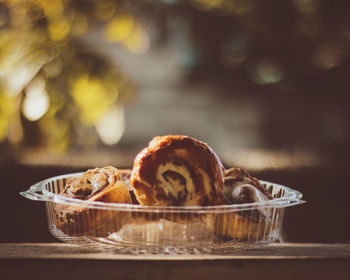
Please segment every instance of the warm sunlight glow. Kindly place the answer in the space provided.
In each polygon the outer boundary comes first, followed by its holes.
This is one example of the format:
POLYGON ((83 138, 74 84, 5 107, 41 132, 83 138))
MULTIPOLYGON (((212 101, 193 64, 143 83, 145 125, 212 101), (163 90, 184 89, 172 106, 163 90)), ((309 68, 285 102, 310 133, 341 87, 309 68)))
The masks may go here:
POLYGON ((120 42, 128 38, 133 30, 135 25, 134 19, 131 15, 127 14, 123 14, 115 17, 108 23, 105 29, 105 36, 108 41, 113 42, 120 42))
POLYGON ((125 120, 124 111, 121 106, 115 106, 105 114, 99 121, 96 125, 97 132, 102 142, 108 145, 112 145, 117 144, 124 132, 125 128, 125 120))
POLYGON ((45 85, 44 80, 40 79, 41 78, 37 78, 26 88, 26 94, 23 101, 22 107, 22 111, 24 115, 27 119, 31 121, 35 121, 39 119, 47 112, 49 105, 49 99, 47 94, 45 90, 45 85))
POLYGON ((7 76, 6 74, 6 82, 7 94, 11 96, 15 96, 21 92, 23 88, 24 88, 37 72, 39 67, 36 66, 38 65, 28 65, 26 66, 18 67, 17 69, 13 69, 7 76))
POLYGON ((59 41, 64 39, 68 34, 70 30, 71 26, 69 22, 68 21, 64 19, 59 19, 61 20, 56 20, 52 22, 50 22, 48 29, 51 40, 55 41, 59 41))
POLYGON ((135 28, 128 38, 123 42, 123 43, 130 52, 137 54, 143 54, 147 52, 150 46, 150 40, 148 34, 140 28, 135 28))
POLYGON ((106 87, 102 80, 96 78, 92 78, 87 75, 88 74, 84 74, 79 77, 73 82, 71 91, 74 99, 80 110, 80 115, 83 122, 88 125, 92 125, 96 123, 105 113, 115 101, 118 96, 118 91, 111 92, 111 89, 106 87))

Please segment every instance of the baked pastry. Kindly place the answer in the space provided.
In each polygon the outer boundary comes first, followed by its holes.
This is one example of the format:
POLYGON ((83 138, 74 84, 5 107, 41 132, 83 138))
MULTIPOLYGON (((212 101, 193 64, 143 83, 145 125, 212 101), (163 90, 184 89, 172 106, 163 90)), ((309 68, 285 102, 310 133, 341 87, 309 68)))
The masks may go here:
MULTIPOLYGON (((264 234, 267 234, 266 229, 269 228, 271 221, 271 209, 264 207, 257 207, 249 210, 240 211, 220 213, 219 212, 215 218, 214 227, 215 234, 226 239, 243 241, 244 240, 256 241, 264 238, 264 234)), ((257 179, 249 175, 247 171, 241 168, 232 168, 225 171, 225 177, 224 182, 223 195, 228 204, 240 204, 262 202, 272 199, 271 194, 261 185, 257 179)))
POLYGON ((138 154, 135 159, 130 181, 135 193, 136 198, 141 205, 164 206, 201 206, 216 205, 222 202, 222 191, 224 183, 224 167, 215 153, 207 144, 187 136, 172 135, 154 137, 149 145, 138 154))
POLYGON ((110 232, 117 231, 122 226, 122 222, 118 217, 119 212, 105 209, 101 210, 84 206, 84 201, 91 201, 111 203, 124 203, 131 204, 132 200, 126 183, 122 180, 122 176, 116 168, 107 165, 107 167, 91 169, 78 177, 69 179, 60 195, 63 196, 83 200, 76 204, 63 204, 57 203, 55 206, 55 217, 56 225, 60 230, 69 235, 76 236, 86 235, 105 236, 110 232), (105 221, 113 221, 113 223, 107 222, 105 221))
POLYGON ((130 179, 132 170, 130 169, 118 169, 118 172, 120 176, 120 179, 124 181, 126 184, 129 190, 129 191, 133 191, 133 189, 131 185, 130 184, 130 179))
POLYGON ((139 203, 136 198, 134 193, 134 189, 131 185, 130 183, 130 179, 132 171, 132 169, 118 169, 121 179, 122 180, 126 183, 127 186, 132 200, 132 204, 134 204, 138 205, 139 203))
POLYGON ((250 175, 245 169, 241 168, 231 168, 225 171, 224 183, 223 192, 223 196, 229 203, 233 204, 252 203, 260 201, 272 199, 273 198, 269 192, 261 185, 257 179, 250 175))

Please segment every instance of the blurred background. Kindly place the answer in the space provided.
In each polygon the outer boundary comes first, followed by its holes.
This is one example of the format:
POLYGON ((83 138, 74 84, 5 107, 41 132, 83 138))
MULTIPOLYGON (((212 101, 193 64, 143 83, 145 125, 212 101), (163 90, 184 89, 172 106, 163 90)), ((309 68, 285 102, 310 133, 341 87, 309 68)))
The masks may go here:
POLYGON ((347 220, 350 211, 348 177, 349 172, 350 68, 350 2, 346 0, 287 0, 19 0, 0 0, 0 169, 2 196, 0 216, 3 222, 0 233, 0 242, 56 242, 48 233, 44 204, 23 199, 18 193, 27 189, 34 183, 52 176, 108 165, 131 169, 135 155, 156 135, 185 134, 206 142, 216 151, 226 167, 243 167, 256 177, 289 186, 302 192, 307 203, 286 210, 284 240, 291 242, 314 242, 329 243, 350 242, 350 226, 347 220))

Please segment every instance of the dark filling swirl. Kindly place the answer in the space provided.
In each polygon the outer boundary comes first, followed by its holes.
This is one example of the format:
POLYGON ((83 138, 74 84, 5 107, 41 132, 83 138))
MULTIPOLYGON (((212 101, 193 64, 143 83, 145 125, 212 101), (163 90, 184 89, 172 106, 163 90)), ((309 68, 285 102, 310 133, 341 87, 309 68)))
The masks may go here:
POLYGON ((182 175, 177 172, 170 170, 166 170, 162 175, 165 180, 171 185, 176 184, 176 182, 182 186, 182 190, 178 191, 176 197, 174 197, 170 192, 169 195, 173 201, 173 205, 178 206, 184 205, 187 199, 188 193, 187 187, 186 184, 186 180, 182 175))

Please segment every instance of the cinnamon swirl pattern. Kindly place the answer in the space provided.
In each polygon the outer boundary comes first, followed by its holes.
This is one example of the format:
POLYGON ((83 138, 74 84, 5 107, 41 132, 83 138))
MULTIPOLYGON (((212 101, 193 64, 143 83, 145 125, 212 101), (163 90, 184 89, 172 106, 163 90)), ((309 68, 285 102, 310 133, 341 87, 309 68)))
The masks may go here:
POLYGON ((222 195, 224 172, 224 168, 214 151, 206 144, 188 136, 179 136, 169 135, 167 136, 155 137, 149 144, 149 146, 144 149, 136 156, 130 180, 130 182, 134 189, 135 195, 141 205, 187 206, 196 205, 202 206, 219 204, 222 200, 222 195))
MULTIPOLYGON (((60 195, 86 201, 97 201, 109 203, 124 203, 131 204, 132 200, 126 183, 122 180, 122 176, 116 168, 108 166, 101 168, 97 168, 89 170, 79 177, 69 179, 60 195)), ((65 233, 74 236, 79 236, 88 234, 92 234, 96 236, 101 236, 105 235, 109 232, 118 230, 121 225, 117 219, 111 219, 111 215, 117 215, 116 211, 101 210, 79 206, 74 206, 67 204, 61 204, 57 203, 55 207, 55 212, 56 226, 65 233), (117 223, 112 224, 105 221, 115 220, 117 223)))
POLYGON ((225 199, 232 204, 252 203, 260 201, 268 200, 273 198, 269 192, 261 185, 257 179, 253 177, 245 170, 241 168, 231 168, 227 170, 226 169, 225 173, 223 193, 225 199))

